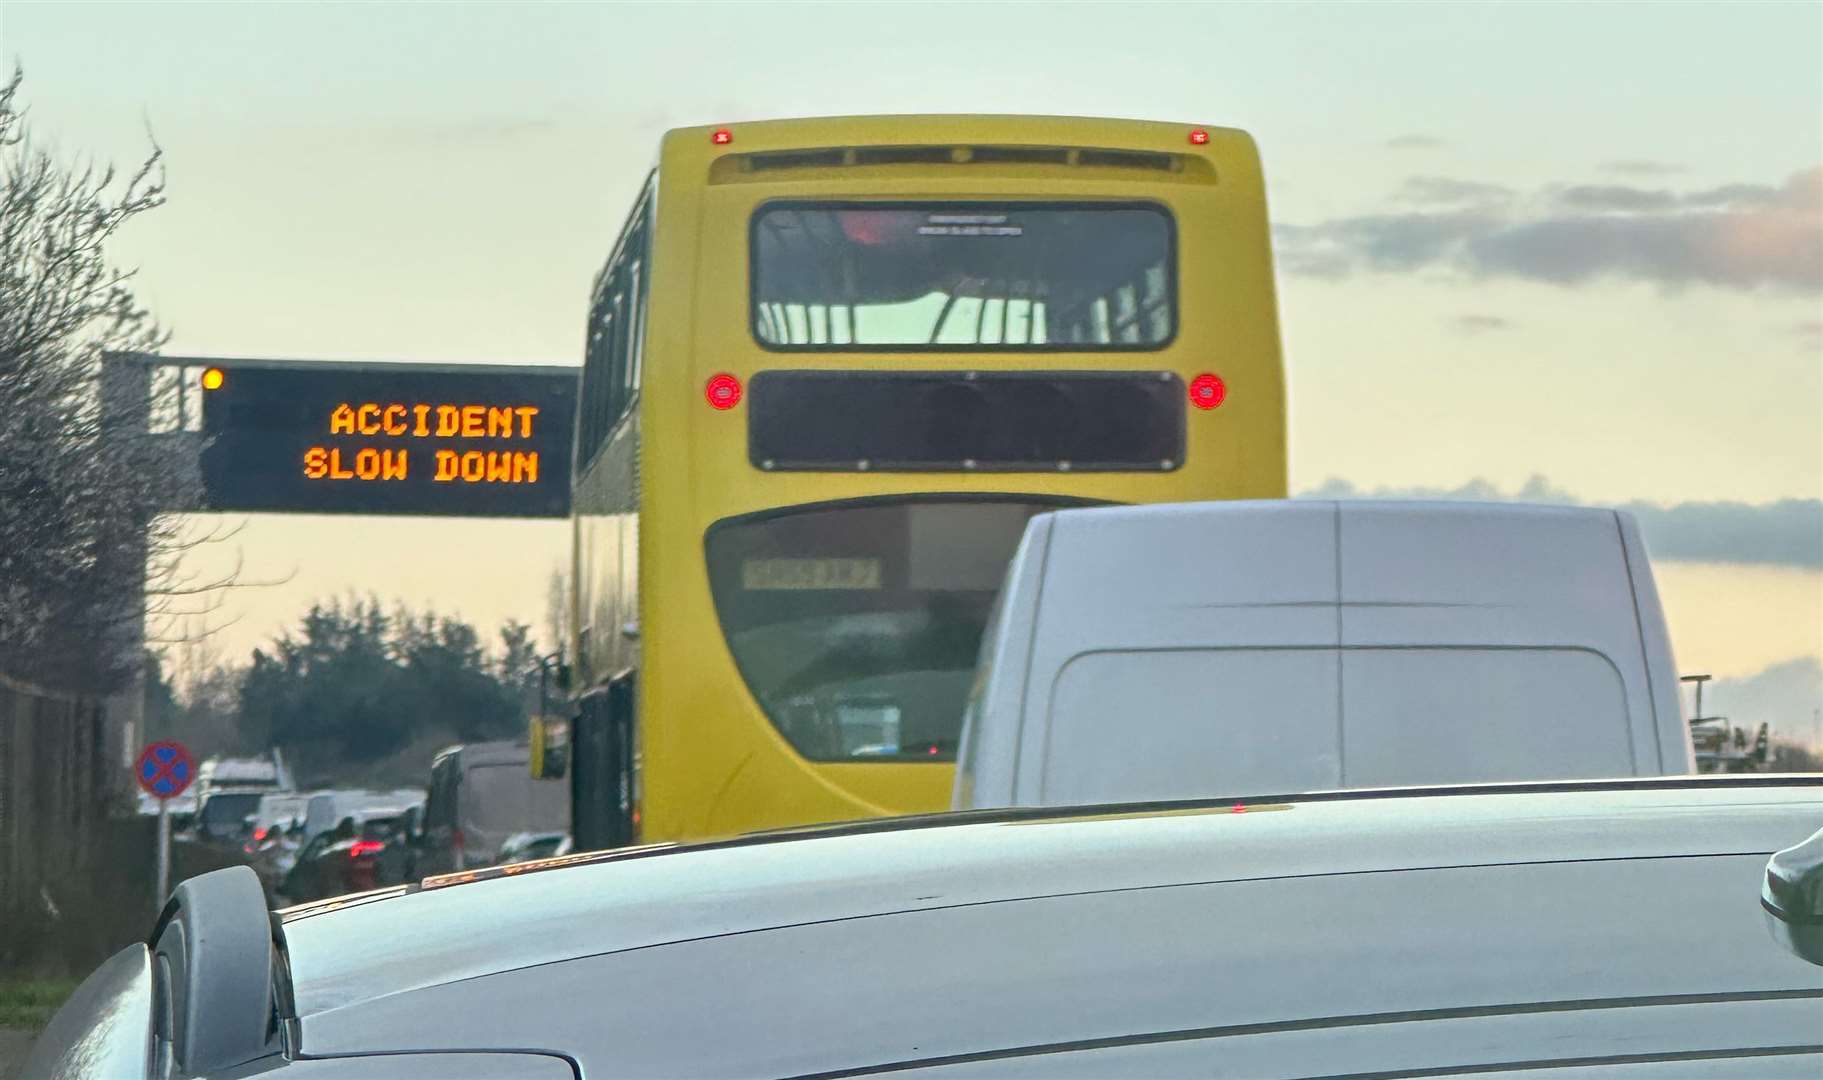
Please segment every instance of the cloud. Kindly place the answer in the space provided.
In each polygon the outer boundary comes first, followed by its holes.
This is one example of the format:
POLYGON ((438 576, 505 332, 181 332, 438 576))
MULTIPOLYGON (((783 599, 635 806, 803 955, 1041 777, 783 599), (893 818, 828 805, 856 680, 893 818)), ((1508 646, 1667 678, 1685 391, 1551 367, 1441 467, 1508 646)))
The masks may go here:
POLYGON ((1813 657, 1801 657, 1774 664, 1751 676, 1711 681, 1704 690, 1703 713, 1727 718, 1733 726, 1754 730, 1760 722, 1769 725, 1770 733, 1823 753, 1823 722, 1818 719, 1817 709, 1823 708, 1823 663, 1813 657))
POLYGON ((1823 569, 1823 499, 1788 499, 1766 504, 1727 502, 1688 502, 1665 506, 1632 502, 1621 507, 1636 515, 1654 556, 1671 559, 1779 565, 1823 569))
POLYGON ((1823 166, 1793 174, 1782 186, 1734 184, 1684 195, 1616 185, 1556 186, 1508 204, 1492 196, 1501 187, 1433 177, 1413 177, 1396 193, 1397 200, 1431 202, 1438 209, 1357 215, 1309 225, 1283 225, 1274 230, 1279 261, 1287 273, 1336 278, 1360 272, 1409 272, 1442 268, 1472 280, 1503 276, 1569 286, 1607 277, 1670 286, 1701 284, 1741 290, 1767 286, 1810 293, 1823 292, 1823 166), (1486 198, 1463 202, 1479 189, 1486 198))
POLYGON ((1451 326, 1460 333, 1473 335, 1491 331, 1510 329, 1513 323, 1508 319, 1497 315, 1472 313, 1458 316, 1450 321, 1451 326))
POLYGON ((1424 134, 1412 133, 1397 136, 1387 140, 1384 145, 1388 148, 1406 150, 1420 150, 1441 148, 1447 145, 1446 141, 1438 137, 1424 134))
MULTIPOLYGON (((1627 502, 1616 507, 1636 516, 1648 547, 1654 559, 1797 567, 1823 570, 1823 499, 1789 499, 1763 504, 1728 502, 1685 502, 1668 506, 1643 502, 1627 502)), ((1455 488, 1393 488, 1361 489, 1346 480, 1333 478, 1314 489, 1300 493, 1300 497, 1435 499, 1467 501, 1512 501, 1577 504, 1581 501, 1541 476, 1535 476, 1511 495, 1479 477, 1455 488)))
POLYGON ((1559 203, 1572 209, 1595 211, 1639 211, 1667 209, 1678 205, 1678 198, 1667 190, 1647 190, 1619 185, 1578 185, 1563 189, 1557 197, 1559 203))
POLYGON ((1502 185, 1435 176, 1415 176, 1407 179, 1396 196, 1401 201, 1424 204, 1482 204, 1507 202, 1515 196, 1514 190, 1502 185))
POLYGON ((1678 174, 1686 171, 1686 167, 1679 164, 1642 159, 1622 159, 1607 162, 1602 165, 1603 170, 1614 174, 1649 176, 1658 176, 1678 174))

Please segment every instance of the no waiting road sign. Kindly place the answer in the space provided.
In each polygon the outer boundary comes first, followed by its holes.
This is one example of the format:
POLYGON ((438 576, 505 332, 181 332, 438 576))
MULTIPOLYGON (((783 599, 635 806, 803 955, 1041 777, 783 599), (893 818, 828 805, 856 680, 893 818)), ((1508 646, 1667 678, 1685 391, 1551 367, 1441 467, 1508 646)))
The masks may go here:
POLYGON ((182 744, 174 741, 162 741, 147 745, 136 760, 135 777, 140 789, 160 799, 174 798, 188 788, 194 779, 195 769, 190 753, 182 744))

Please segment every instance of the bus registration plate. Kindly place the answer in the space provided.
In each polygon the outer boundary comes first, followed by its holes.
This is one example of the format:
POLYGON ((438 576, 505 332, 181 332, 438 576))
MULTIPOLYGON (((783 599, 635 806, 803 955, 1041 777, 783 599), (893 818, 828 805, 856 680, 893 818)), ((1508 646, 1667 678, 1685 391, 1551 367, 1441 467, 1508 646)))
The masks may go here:
POLYGON ((877 558, 768 558, 745 560, 742 565, 742 588, 746 590, 876 590, 881 588, 882 574, 881 560, 877 558))

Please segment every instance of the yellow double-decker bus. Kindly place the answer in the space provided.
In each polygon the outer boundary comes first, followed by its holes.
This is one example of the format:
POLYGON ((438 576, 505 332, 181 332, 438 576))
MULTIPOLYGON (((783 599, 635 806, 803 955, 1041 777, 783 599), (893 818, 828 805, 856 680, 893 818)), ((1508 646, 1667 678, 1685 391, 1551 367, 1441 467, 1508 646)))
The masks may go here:
POLYGON ((1028 517, 1059 505, 1275 497, 1287 494, 1284 390, 1262 174, 1254 142, 1241 131, 1165 123, 1050 117, 909 116, 790 120, 672 131, 592 293, 574 467, 573 736, 578 846, 692 839, 771 827, 945 808, 963 708, 985 618, 1028 517))

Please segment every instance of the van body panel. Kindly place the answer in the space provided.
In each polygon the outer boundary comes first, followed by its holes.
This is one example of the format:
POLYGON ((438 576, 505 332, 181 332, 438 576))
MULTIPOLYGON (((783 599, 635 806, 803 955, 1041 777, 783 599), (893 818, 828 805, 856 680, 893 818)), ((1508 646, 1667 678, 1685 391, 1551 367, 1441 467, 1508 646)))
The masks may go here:
MULTIPOLYGON (((1240 512, 1212 516, 1201 503, 1054 511, 1056 534, 1046 566, 1045 617, 1050 626, 1080 618, 1121 619, 1125 625, 1142 626, 1161 614, 1203 633, 1230 633, 1226 618, 1211 618, 1210 611, 1226 609, 1273 611, 1335 605, 1338 596, 1335 509, 1330 503, 1265 501, 1226 503, 1240 512)), ((1334 612, 1329 610, 1330 630, 1315 640, 1334 640, 1334 612)))
MULTIPOLYGON (((1585 742, 1589 757, 1563 763, 1573 771, 1553 776, 1583 777, 1663 773, 1651 676, 1644 657, 1632 575, 1616 511, 1579 507, 1401 502, 1341 504, 1342 646, 1419 647, 1431 645, 1590 650, 1608 660, 1609 673, 1619 678, 1623 696, 1612 710, 1599 713, 1589 706, 1552 716, 1533 715, 1540 732, 1568 724, 1556 737, 1585 742), (1611 721, 1591 721, 1596 714, 1621 724, 1631 752, 1618 757, 1596 752, 1595 743, 1611 747, 1614 732, 1594 730, 1611 721)), ((1433 649, 1424 659, 1377 660, 1376 671, 1392 662, 1415 682, 1350 681, 1344 685, 1370 694, 1360 699, 1345 689, 1352 724, 1356 708, 1384 711, 1409 692, 1418 695, 1412 704, 1435 705, 1432 692, 1477 690, 1486 736, 1512 754, 1508 767, 1533 770, 1509 775, 1463 775, 1462 781, 1530 778, 1551 759, 1521 748, 1528 738, 1513 729, 1511 674, 1530 670, 1540 681, 1568 675, 1565 656, 1509 655, 1470 662, 1433 649)), ((1554 694, 1565 687, 1537 687, 1531 694, 1554 694)), ((1485 754, 1458 759, 1489 763, 1485 754)), ((1351 653, 1344 669, 1356 666, 1351 653)))
POLYGON ((1087 653, 1072 659, 1057 675, 1038 802, 1055 805, 1194 798, 1219 791, 1339 788, 1343 780, 1337 735, 1338 706, 1337 657, 1334 649, 1205 648, 1087 653))
POLYGON ((1696 769, 1694 748, 1689 725, 1677 684, 1678 674, 1666 621, 1645 545, 1636 519, 1628 514, 1617 514, 1624 550, 1628 561, 1645 660, 1650 676, 1649 681, 1664 773, 1694 773, 1696 769))
POLYGON ((963 729, 959 736, 958 761, 970 761, 970 769, 957 768, 952 798, 967 798, 978 768, 987 770, 996 786, 1009 784, 1017 766, 1018 743, 1016 738, 975 746, 973 754, 962 749, 979 731, 972 718, 983 710, 1015 716, 1023 712, 1044 563, 1048 553, 1053 521, 1042 514, 1031 521, 1010 562, 1008 576, 986 623, 975 677, 966 703, 963 729))
POLYGON ((1003 587, 1004 613, 989 629, 964 734, 954 806, 967 807, 1211 796, 1246 791, 1683 773, 1693 770, 1662 615, 1633 519, 1610 509, 1507 504, 1300 500, 1073 509, 1036 516, 1003 587), (1024 651, 1026 671, 1011 668, 1024 651))
POLYGON ((562 781, 534 779, 530 773, 530 745, 511 741, 467 743, 442 750, 433 760, 416 872, 424 876, 492 865, 506 839, 519 832, 568 832, 570 825, 570 785, 562 781))
POLYGON ((1373 787, 1559 779, 1592 779, 1641 773, 1628 725, 1628 696, 1619 670, 1602 654, 1581 648, 1478 649, 1474 648, 1368 648, 1343 651, 1340 700, 1346 702, 1343 742, 1346 767, 1340 786, 1373 787))

